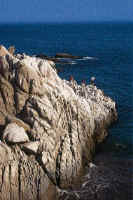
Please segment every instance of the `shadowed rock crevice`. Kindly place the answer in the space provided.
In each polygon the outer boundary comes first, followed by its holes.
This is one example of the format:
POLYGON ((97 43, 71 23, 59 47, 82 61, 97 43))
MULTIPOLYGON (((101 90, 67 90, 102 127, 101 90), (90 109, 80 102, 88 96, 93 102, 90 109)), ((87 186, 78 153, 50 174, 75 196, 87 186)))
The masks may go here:
POLYGON ((1 154, 0 173, 0 179, 2 183, 2 188, 0 192, 1 199, 12 200, 17 199, 24 200, 28 198, 34 200, 45 200, 59 199, 56 195, 57 188, 68 188, 77 183, 85 173, 85 168, 91 161, 93 157, 97 143, 101 143, 105 138, 107 134, 107 127, 118 118, 114 102, 110 98, 105 96, 102 91, 93 85, 78 85, 75 80, 68 81, 60 79, 56 72, 54 62, 24 55, 20 57, 11 55, 4 47, 1 47, 0 52, 0 127, 4 127, 1 131, 0 156, 1 154))

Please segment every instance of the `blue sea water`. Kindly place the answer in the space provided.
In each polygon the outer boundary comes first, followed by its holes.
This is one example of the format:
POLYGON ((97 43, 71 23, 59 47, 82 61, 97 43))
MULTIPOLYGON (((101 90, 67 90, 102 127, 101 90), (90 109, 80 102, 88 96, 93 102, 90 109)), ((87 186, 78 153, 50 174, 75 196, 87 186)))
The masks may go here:
POLYGON ((109 136, 105 145, 104 146, 104 151, 111 151, 120 156, 127 157, 127 156, 132 158, 133 148, 132 149, 133 141, 133 23, 89 23, 87 24, 23 24, 19 25, 15 24, 5 25, 0 25, 0 43, 6 46, 15 45, 17 52, 24 52, 32 55, 42 53, 49 55, 54 55, 58 52, 64 52, 87 57, 92 57, 98 59, 83 59, 75 60, 72 64, 58 65, 63 71, 58 74, 63 78, 68 79, 71 74, 79 83, 84 79, 88 84, 91 76, 96 76, 96 85, 103 90, 105 94, 111 97, 116 101, 119 117, 118 122, 109 129, 109 136), (116 151, 115 147, 116 144, 121 144, 125 147, 116 151))

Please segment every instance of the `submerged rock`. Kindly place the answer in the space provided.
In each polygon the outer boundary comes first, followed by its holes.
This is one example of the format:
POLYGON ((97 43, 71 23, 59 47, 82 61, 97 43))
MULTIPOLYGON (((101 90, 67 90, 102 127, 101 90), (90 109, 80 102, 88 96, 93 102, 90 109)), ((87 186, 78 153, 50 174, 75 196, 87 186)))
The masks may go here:
MULTIPOLYGON (((78 85, 73 79, 69 82, 61 79, 57 74, 55 68, 55 64, 51 61, 25 55, 23 56, 12 56, 8 55, 0 58, 1 63, 0 68, 0 114, 1 138, 6 139, 10 142, 18 143, 29 142, 22 146, 21 144, 11 146, 8 143, 8 147, 12 149, 13 159, 18 161, 10 175, 16 172, 16 177, 19 177, 19 182, 16 182, 16 186, 11 185, 8 179, 7 182, 7 187, 11 187, 11 191, 16 191, 16 199, 20 196, 22 200, 27 199, 27 191, 30 199, 35 200, 42 199, 45 195, 47 200, 56 199, 55 194, 55 189, 54 185, 61 188, 67 188, 77 182, 84 173, 85 166, 92 160, 95 150, 96 145, 104 140, 107 135, 107 127, 118 118, 114 102, 110 98, 105 96, 103 92, 95 86, 91 85, 78 85), (13 121, 7 116, 11 116, 15 119, 13 121), (29 150, 30 154, 29 155, 25 149, 29 150), (7 125, 8 120, 12 123, 7 125), (29 139, 27 135, 26 131, 28 131, 29 139), (3 132, 3 127, 5 127, 5 131, 3 132), (46 194, 52 194, 51 197, 46 194)), ((1 190, 0 196, 4 195, 4 190, 1 190)), ((13 200, 12 196, 6 199, 13 200)), ((7 169, 9 168, 9 164, 7 162, 7 169)), ((0 168, 3 169, 3 164, 0 168)))
POLYGON ((74 64, 76 63, 72 60, 75 59, 83 59, 84 57, 84 59, 88 58, 91 59, 91 57, 76 56, 70 55, 72 54, 64 53, 58 53, 54 56, 48 56, 44 54, 39 54, 35 56, 38 58, 39 58, 53 61, 58 64, 74 64))
POLYGON ((35 56, 38 58, 45 59, 49 59, 49 56, 48 56, 44 54, 39 54, 35 56))
POLYGON ((74 56, 68 53, 57 53, 55 56, 55 58, 67 58, 76 59, 80 59, 84 57, 80 56, 74 56))

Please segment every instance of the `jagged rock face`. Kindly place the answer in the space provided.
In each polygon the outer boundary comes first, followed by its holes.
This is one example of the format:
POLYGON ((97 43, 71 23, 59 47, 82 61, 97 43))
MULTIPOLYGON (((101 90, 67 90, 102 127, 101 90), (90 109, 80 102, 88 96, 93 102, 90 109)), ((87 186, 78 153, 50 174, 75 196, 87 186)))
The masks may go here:
MULTIPOLYGON (((47 184, 45 185, 45 179, 50 181, 54 184, 62 188, 65 188, 73 184, 83 175, 85 166, 92 158, 95 149, 95 145, 103 140, 107 134, 106 129, 117 117, 115 108, 115 104, 109 97, 105 97, 103 93, 94 86, 79 86, 74 82, 68 82, 59 78, 54 67, 54 63, 51 61, 47 61, 25 55, 19 59, 9 55, 7 56, 0 57, 0 100, 1 104, 0 111, 0 122, 1 128, 5 127, 9 123, 15 123, 24 129, 28 135, 30 142, 26 146, 20 145, 10 146, 7 148, 13 148, 12 152, 14 160, 17 160, 16 170, 20 180, 20 183, 24 181, 28 181, 30 177, 25 179, 24 176, 27 176, 28 170, 32 171, 37 162, 37 169, 31 180, 33 187, 37 192, 36 196, 32 197, 33 190, 28 194, 34 199, 41 199, 41 196, 34 182, 36 174, 40 172, 39 177, 44 176, 43 181, 39 184, 44 184, 44 190, 41 194, 46 194, 49 190, 47 184), (25 165, 25 160, 26 158, 26 163, 31 161, 32 165, 25 165), (26 174, 22 169, 26 168, 26 174), (28 147, 30 153, 28 153, 28 147)), ((24 199, 28 189, 24 187, 25 183, 20 186, 17 181, 19 194, 20 197, 23 192, 23 197, 19 199, 24 199)), ((1 139, 3 133, 1 130, 1 139)), ((6 198, 10 200, 14 198, 6 198)), ((0 169, 4 167, 1 165, 0 169)))
POLYGON ((14 55, 15 51, 15 47, 14 46, 10 46, 8 49, 9 53, 12 55, 14 55))
POLYGON ((40 143, 41 142, 37 141, 35 142, 29 142, 23 145, 23 149, 28 152, 31 153, 37 154, 38 152, 39 147, 40 143))
POLYGON ((0 56, 10 55, 11 57, 11 54, 9 52, 4 46, 0 45, 0 56))
MULTIPOLYGON (((78 177, 82 174, 83 170, 83 163, 86 161, 91 160, 92 154, 95 148, 95 145, 92 138, 95 129, 94 118, 89 105, 86 101, 81 100, 68 85, 59 78, 54 70, 50 67, 45 67, 39 63, 40 64, 38 68, 35 64, 33 73, 37 72, 34 76, 34 81, 31 86, 30 97, 26 102, 23 113, 25 121, 31 125, 31 137, 35 140, 40 140, 42 144, 41 151, 43 152, 42 161, 45 168, 48 173, 52 177, 52 181, 57 184, 63 187, 72 183, 74 179, 78 177)), ((32 66, 31 64, 36 62, 30 58, 26 58, 22 61, 28 65, 31 71, 32 66)), ((27 84, 28 77, 22 81, 20 76, 19 79, 22 83, 19 88, 24 88, 23 83, 27 83, 25 89, 27 85, 27 93, 29 89, 30 80, 27 84)), ((32 73, 30 73, 29 79, 33 80, 32 73)))

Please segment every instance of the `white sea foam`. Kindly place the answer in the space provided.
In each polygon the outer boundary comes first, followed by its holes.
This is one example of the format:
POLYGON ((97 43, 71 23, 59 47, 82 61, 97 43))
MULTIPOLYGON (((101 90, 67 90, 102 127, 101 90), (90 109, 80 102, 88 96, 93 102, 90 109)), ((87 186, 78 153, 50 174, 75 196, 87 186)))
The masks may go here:
POLYGON ((78 64, 76 63, 78 62, 72 61, 68 64, 73 64, 71 65, 78 64))
POLYGON ((93 57, 85 56, 87 57, 83 57, 83 60, 94 60, 99 58, 93 57))

